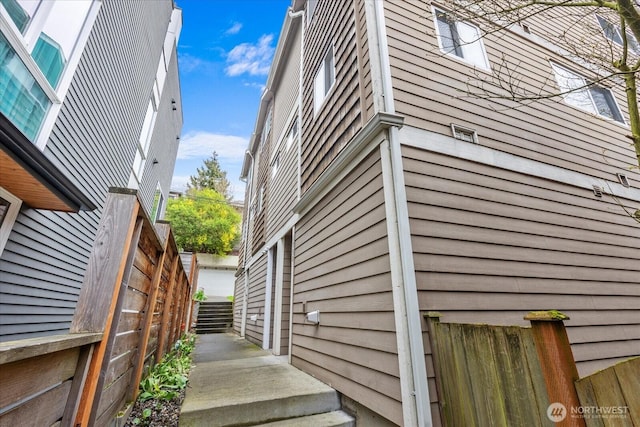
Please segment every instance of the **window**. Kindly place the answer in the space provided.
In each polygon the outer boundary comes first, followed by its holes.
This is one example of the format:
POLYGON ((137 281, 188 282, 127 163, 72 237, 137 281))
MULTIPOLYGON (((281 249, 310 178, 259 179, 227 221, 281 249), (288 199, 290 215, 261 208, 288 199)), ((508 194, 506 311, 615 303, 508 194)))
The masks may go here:
POLYGON ((462 141, 474 143, 478 143, 477 133, 472 129, 463 127, 455 124, 451 124, 452 133, 455 138, 462 141))
POLYGON ((29 14, 24 10, 16 0, 0 0, 0 4, 4 6, 13 22, 21 33, 25 33, 24 32, 30 19, 29 14))
POLYGON ((46 112, 52 103, 24 63, 2 33, 0 33, 0 91, 3 95, 0 104, 0 111, 31 141, 35 140, 46 112))
POLYGON ((2 112, 35 144, 42 150, 46 143, 69 86, 76 67, 101 3, 97 0, 52 1, 42 0, 0 0, 0 14, 3 20, 16 25, 3 25, 0 37, 0 94, 10 93, 7 104, 3 96, 2 112))
POLYGON ((0 188, 0 255, 3 251, 5 246, 19 212, 22 201, 18 198, 1 187, 0 188))
POLYGON ((154 223, 159 220, 163 210, 164 206, 164 197, 159 183, 158 182, 156 190, 154 194, 154 198, 151 212, 150 217, 151 222, 154 223))
POLYGON ((552 67, 559 87, 563 94, 563 97, 566 103, 573 106, 598 115, 623 123, 624 121, 621 113, 610 90, 599 86, 593 85, 585 78, 562 67, 556 64, 552 63, 552 67))
POLYGON ((314 114, 317 114, 321 107, 327 95, 335 81, 335 63, 333 46, 331 46, 324 58, 316 74, 314 81, 314 114))
POLYGON ((450 14, 441 10, 435 9, 434 11, 439 47, 443 53, 459 58, 477 67, 485 69, 489 69, 489 64, 481 38, 480 30, 475 26, 468 23, 457 20, 450 14))
POLYGON ((297 139, 298 133, 298 118, 297 114, 291 126, 291 127, 287 136, 286 147, 287 150, 289 150, 293 144, 293 142, 297 139))
MULTIPOLYGON (((622 32, 620 27, 613 24, 606 19, 599 15, 595 15, 603 31, 606 38, 619 46, 623 46, 622 32)), ((626 31, 626 35, 629 49, 640 55, 640 45, 637 40, 631 32, 626 31)))
POLYGON ((272 172, 271 174, 272 178, 275 177, 279 169, 280 163, 280 152, 278 151, 275 156, 271 166, 272 168, 272 172))

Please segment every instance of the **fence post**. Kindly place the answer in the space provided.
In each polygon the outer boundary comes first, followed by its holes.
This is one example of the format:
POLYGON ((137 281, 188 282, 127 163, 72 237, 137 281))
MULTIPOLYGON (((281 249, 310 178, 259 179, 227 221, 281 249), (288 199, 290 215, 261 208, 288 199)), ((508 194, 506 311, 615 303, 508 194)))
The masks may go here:
POLYGON ((535 344, 551 405, 547 411, 547 415, 559 426, 584 427, 585 423, 583 418, 574 418, 570 416, 571 408, 578 408, 580 404, 574 382, 579 379, 579 377, 564 324, 562 320, 569 320, 569 317, 558 311, 553 310, 549 311, 537 311, 528 313, 523 319, 530 321, 535 344), (560 407, 553 407, 554 403, 564 404, 564 409, 560 407))
POLYGON ((108 360, 115 335, 115 327, 122 303, 122 289, 126 287, 126 282, 132 266, 135 247, 142 228, 142 223, 138 218, 139 205, 135 190, 119 189, 110 189, 88 264, 71 327, 70 333, 96 332, 103 333, 103 338, 95 347, 89 366, 76 417, 76 424, 87 426, 93 424, 104 380, 104 362, 108 360))

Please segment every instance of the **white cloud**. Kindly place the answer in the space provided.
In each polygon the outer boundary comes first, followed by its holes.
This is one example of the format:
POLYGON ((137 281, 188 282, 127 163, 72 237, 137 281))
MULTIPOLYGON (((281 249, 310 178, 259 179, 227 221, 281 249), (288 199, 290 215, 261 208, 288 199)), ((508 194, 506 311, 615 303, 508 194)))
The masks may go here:
POLYGON ((215 150, 220 159, 242 161, 249 142, 247 138, 237 136, 216 134, 202 131, 191 131, 182 137, 179 146, 177 157, 179 159, 186 159, 202 157, 210 157, 215 150))
POLYGON ((247 43, 243 43, 234 47, 227 55, 227 62, 228 66, 225 70, 228 76, 235 76, 247 73, 251 75, 267 75, 269 71, 271 61, 274 50, 272 43, 274 38, 272 34, 269 35, 262 35, 256 44, 247 43))
POLYGON ((233 35, 238 33, 242 28, 243 27, 242 23, 236 22, 234 22, 230 28, 229 28, 225 31, 225 35, 233 35))
POLYGON ((180 53, 178 58, 180 70, 182 72, 189 73, 194 71, 198 69, 206 68, 210 65, 208 62, 201 59, 192 55, 184 53, 180 53))
POLYGON ((172 181, 170 187, 171 191, 177 191, 182 192, 186 191, 187 185, 189 182, 190 176, 179 175, 175 175, 172 177, 172 181))

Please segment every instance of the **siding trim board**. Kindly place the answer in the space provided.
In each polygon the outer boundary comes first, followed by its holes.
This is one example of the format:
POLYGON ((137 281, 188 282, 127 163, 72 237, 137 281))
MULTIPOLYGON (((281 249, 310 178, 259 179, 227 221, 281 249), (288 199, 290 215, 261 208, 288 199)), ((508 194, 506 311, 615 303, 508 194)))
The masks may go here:
POLYGON ((379 137, 382 131, 392 126, 403 126, 403 117, 398 115, 380 112, 373 117, 341 152, 304 194, 299 202, 294 206, 293 211, 300 216, 304 216, 343 179, 353 169, 371 152, 380 145, 379 137))
POLYGON ((640 189, 631 187, 624 187, 621 183, 598 178, 552 165, 524 158, 490 148, 461 141, 449 136, 409 126, 405 126, 399 133, 401 144, 411 147, 472 161, 478 163, 523 174, 554 181, 580 188, 592 190, 594 186, 600 187, 604 194, 609 194, 613 196, 635 201, 640 201, 640 189))

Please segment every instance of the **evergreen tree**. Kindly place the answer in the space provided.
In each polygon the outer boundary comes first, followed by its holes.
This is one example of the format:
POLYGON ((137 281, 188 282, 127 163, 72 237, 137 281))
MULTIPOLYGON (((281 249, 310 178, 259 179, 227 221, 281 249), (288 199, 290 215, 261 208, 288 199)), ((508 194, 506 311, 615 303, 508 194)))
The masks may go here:
POLYGON ((229 189, 230 184, 227 178, 227 172, 221 169, 218 159, 218 154, 214 151, 212 156, 204 161, 204 166, 197 168, 196 176, 190 176, 190 181, 187 185, 188 190, 194 190, 212 189, 224 196, 225 200, 231 200, 231 195, 229 189))

